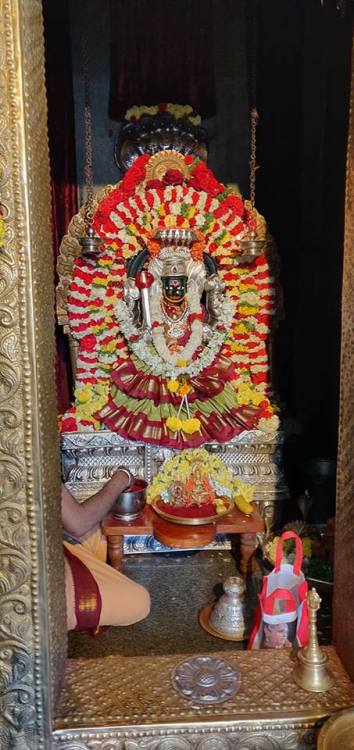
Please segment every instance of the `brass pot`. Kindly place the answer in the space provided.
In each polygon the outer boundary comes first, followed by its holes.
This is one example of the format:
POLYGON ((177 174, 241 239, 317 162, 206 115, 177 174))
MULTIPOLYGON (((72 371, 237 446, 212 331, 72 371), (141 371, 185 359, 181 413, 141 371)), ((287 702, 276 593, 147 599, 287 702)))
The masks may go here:
POLYGON ((142 479, 135 479, 133 486, 121 493, 120 493, 112 510, 113 517, 125 521, 132 521, 139 517, 143 511, 146 504, 146 490, 148 483, 142 479))

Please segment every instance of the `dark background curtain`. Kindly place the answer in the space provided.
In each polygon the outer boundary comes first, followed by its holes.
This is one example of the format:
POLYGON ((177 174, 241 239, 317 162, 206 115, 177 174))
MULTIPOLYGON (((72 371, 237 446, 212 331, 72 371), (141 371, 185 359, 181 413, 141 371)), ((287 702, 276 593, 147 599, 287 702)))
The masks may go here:
MULTIPOLYGON (((338 419, 341 286, 344 228, 344 200, 353 17, 353 3, 343 3, 343 13, 337 9, 335 0, 326 0, 323 5, 315 0, 280 1, 268 0, 267 4, 258 1, 258 43, 257 100, 260 117, 258 136, 257 207, 266 217, 277 243, 281 259, 281 280, 284 292, 285 316, 276 340, 276 385, 288 412, 297 419, 301 434, 290 437, 285 452, 288 463, 288 480, 295 498, 306 486, 319 497, 313 521, 324 521, 335 510, 335 467, 338 419), (323 476, 316 475, 316 463, 323 476)), ((289 517, 294 518, 299 509, 289 508, 289 517)))
POLYGON ((110 56, 111 63, 109 115, 112 119, 119 121, 123 119, 126 109, 133 105, 153 105, 162 102, 168 102, 192 105, 195 111, 205 118, 215 114, 215 93, 213 55, 213 0, 189 0, 185 3, 177 0, 110 0, 111 45, 110 56))
MULTIPOLYGON (((48 130, 50 153, 52 204, 52 227, 55 262, 57 257, 61 240, 67 230, 69 222, 78 209, 77 202, 74 122, 69 15, 68 0, 63 0, 59 3, 54 3, 49 0, 44 0, 43 5, 46 47, 46 73, 48 116, 48 130)), ((57 379, 57 396, 59 413, 63 413, 69 405, 72 385, 67 338, 58 326, 56 331, 57 349, 56 371, 57 379)))

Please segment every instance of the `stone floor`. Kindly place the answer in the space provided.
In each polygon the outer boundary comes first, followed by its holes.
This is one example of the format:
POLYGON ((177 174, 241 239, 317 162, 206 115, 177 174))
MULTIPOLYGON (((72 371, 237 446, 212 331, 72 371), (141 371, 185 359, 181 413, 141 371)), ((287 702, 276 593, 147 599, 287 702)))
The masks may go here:
MULTIPOLYGON (((76 658, 81 656, 94 658, 117 654, 128 656, 148 656, 174 654, 211 653, 245 648, 246 643, 237 643, 213 637, 204 631, 198 623, 198 613, 203 606, 216 600, 222 594, 222 582, 229 576, 237 572, 234 559, 230 551, 199 551, 188 552, 133 555, 126 557, 125 574, 142 584, 149 590, 152 603, 150 616, 146 620, 131 626, 119 628, 110 628, 94 639, 90 634, 71 632, 69 636, 69 658, 76 658)), ((322 644, 331 643, 331 601, 332 589, 329 585, 311 584, 316 586, 322 598, 322 605, 319 620, 319 639, 322 644)), ((262 560, 258 558, 255 572, 247 583, 245 615, 248 628, 252 622, 264 571, 262 560)))

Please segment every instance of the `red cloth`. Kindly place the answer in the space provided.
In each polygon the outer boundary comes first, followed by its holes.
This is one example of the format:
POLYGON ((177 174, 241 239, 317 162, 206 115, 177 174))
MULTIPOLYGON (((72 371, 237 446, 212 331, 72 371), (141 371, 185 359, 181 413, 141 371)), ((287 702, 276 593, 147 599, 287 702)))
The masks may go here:
POLYGON ((96 581, 92 574, 85 564, 77 557, 70 552, 66 546, 63 546, 64 554, 70 566, 73 579, 75 600, 74 604, 75 608, 75 614, 77 623, 75 629, 78 630, 87 630, 98 626, 100 619, 102 605, 102 601, 100 591, 96 581))
MULTIPOLYGON (((46 77, 48 112, 48 132, 50 152, 52 207, 52 221, 54 260, 56 262, 61 240, 67 230, 69 222, 78 209, 77 201, 73 95, 72 86, 69 11, 67 0, 57 3, 44 0, 43 7, 46 48, 46 77)), ((57 386, 58 413, 63 413, 70 405, 71 387, 70 361, 67 341, 61 329, 56 328, 57 350, 56 364, 57 386)))

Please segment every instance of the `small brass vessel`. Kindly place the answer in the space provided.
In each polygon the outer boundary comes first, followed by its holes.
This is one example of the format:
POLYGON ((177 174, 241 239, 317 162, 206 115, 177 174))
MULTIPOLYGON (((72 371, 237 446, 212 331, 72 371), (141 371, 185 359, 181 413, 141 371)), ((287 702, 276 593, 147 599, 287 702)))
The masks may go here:
POLYGON ((321 729, 317 741, 317 746, 318 750, 339 750, 339 748, 347 750, 354 750, 354 709, 350 708, 336 713, 327 720, 321 729))

